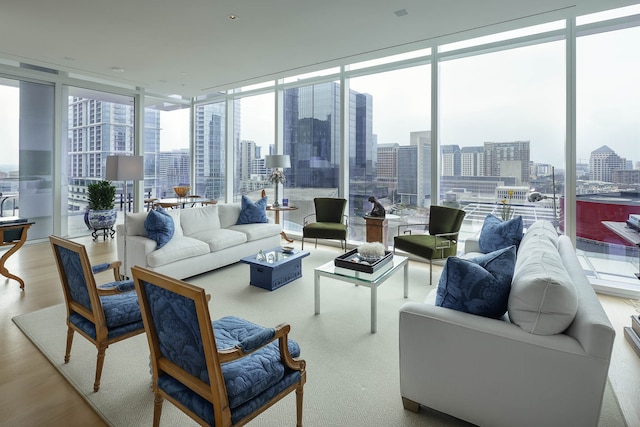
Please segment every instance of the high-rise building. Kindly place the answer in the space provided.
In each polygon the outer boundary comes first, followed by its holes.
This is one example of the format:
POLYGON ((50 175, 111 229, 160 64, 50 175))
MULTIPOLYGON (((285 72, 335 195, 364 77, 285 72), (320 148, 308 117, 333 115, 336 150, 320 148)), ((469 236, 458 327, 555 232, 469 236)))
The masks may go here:
POLYGON ((518 185, 528 184, 530 180, 529 175, 530 151, 530 141, 515 141, 511 142, 484 142, 485 168, 485 176, 504 177, 515 177, 518 185))
POLYGON ((620 157, 611 149, 605 145, 591 152, 589 162, 589 179, 592 181, 613 182, 613 170, 626 170, 626 159, 620 157))
POLYGON ((460 176, 484 176, 485 169, 484 164, 485 158, 483 146, 471 146, 467 147, 462 147, 460 156, 461 170, 460 176))
POLYGON ((194 158, 196 186, 194 193, 209 199, 223 198, 225 185, 225 141, 226 115, 224 102, 213 103, 195 106, 195 149, 194 158))
POLYGON ((398 150, 398 194, 403 204, 425 207, 428 203, 427 199, 431 199, 431 177, 430 173, 431 165, 431 131, 410 132, 410 146, 400 146, 398 150))
POLYGON ((461 175, 461 150, 459 145, 441 145, 441 176, 457 176, 461 175))

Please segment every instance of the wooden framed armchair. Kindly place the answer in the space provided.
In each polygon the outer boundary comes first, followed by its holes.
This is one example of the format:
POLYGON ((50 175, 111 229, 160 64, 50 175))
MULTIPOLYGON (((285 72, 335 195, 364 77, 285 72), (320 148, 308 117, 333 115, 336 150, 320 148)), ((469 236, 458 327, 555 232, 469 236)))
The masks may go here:
POLYGON ((315 238, 317 248, 317 239, 330 239, 339 240, 342 248, 346 251, 346 246, 348 226, 348 215, 344 214, 347 201, 341 198, 314 198, 315 213, 305 216, 303 222, 302 249, 304 249, 304 242, 305 238, 315 238), (315 218, 315 222, 311 221, 315 218))
POLYGON ((57 266, 67 309, 67 338, 64 362, 69 363, 74 332, 77 332, 93 343, 98 351, 94 387, 94 393, 99 390, 102 371, 106 349, 112 344, 144 332, 144 328, 137 297, 132 280, 122 280, 119 271, 120 261, 91 266, 85 246, 57 236, 49 236, 57 266), (94 274, 112 269, 115 281, 97 286, 94 274))
POLYGON ((434 205, 430 205, 429 222, 426 224, 412 224, 400 225, 398 228, 398 233, 394 238, 394 247, 393 251, 400 250, 429 260, 430 268, 430 279, 429 284, 432 285, 432 259, 444 259, 457 253, 457 243, 459 231, 466 213, 460 209, 434 205), (424 231, 426 228, 428 235, 423 232, 417 233, 412 232, 414 228, 420 228, 424 231))
POLYGON ((203 289, 135 265, 132 272, 139 299, 150 349, 155 399, 153 426, 159 425, 164 398, 169 401, 201 425, 220 426, 242 426, 292 392, 296 391, 297 426, 302 426, 303 387, 306 381, 306 362, 298 358, 301 350, 295 341, 288 339, 289 325, 283 324, 273 328, 266 328, 237 317, 229 316, 211 322, 207 296, 203 289))

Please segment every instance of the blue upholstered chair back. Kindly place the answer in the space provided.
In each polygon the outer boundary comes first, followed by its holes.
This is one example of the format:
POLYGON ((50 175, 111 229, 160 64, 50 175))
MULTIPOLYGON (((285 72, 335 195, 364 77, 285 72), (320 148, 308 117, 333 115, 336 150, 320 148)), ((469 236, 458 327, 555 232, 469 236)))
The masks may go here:
POLYGON ((205 383, 209 384, 209 377, 203 345, 202 338, 195 305, 193 300, 150 283, 142 281, 146 293, 153 323, 156 333, 161 355, 205 383))
POLYGON ((62 262, 62 268, 67 279, 61 283, 68 288, 68 294, 72 300, 80 304, 92 312, 92 307, 87 284, 87 279, 85 275, 79 253, 57 245, 53 245, 58 253, 62 262))

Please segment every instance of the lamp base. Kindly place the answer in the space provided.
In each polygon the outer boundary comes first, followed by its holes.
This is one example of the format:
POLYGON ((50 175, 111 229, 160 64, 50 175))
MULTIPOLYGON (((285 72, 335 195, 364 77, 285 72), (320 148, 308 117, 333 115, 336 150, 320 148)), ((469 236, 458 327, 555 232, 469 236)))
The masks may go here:
POLYGON ((272 207, 278 207, 281 205, 276 201, 275 200, 272 204, 272 207))

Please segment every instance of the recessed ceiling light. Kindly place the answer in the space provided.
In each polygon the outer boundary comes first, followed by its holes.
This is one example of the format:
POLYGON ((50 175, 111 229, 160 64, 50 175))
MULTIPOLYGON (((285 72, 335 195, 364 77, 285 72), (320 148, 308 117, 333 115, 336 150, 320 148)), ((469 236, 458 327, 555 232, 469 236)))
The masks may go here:
POLYGON ((66 57, 62 58, 68 61, 75 61, 75 58, 68 56, 64 56, 66 57))
POLYGON ((111 66, 111 71, 121 73, 125 71, 124 68, 120 67, 113 66, 112 68, 111 66))
POLYGON ((394 12, 394 14, 398 17, 400 17, 408 15, 408 13, 406 9, 401 9, 394 12))
POLYGON ((234 14, 230 14, 228 17, 229 20, 237 20, 238 18, 238 16, 234 14))

